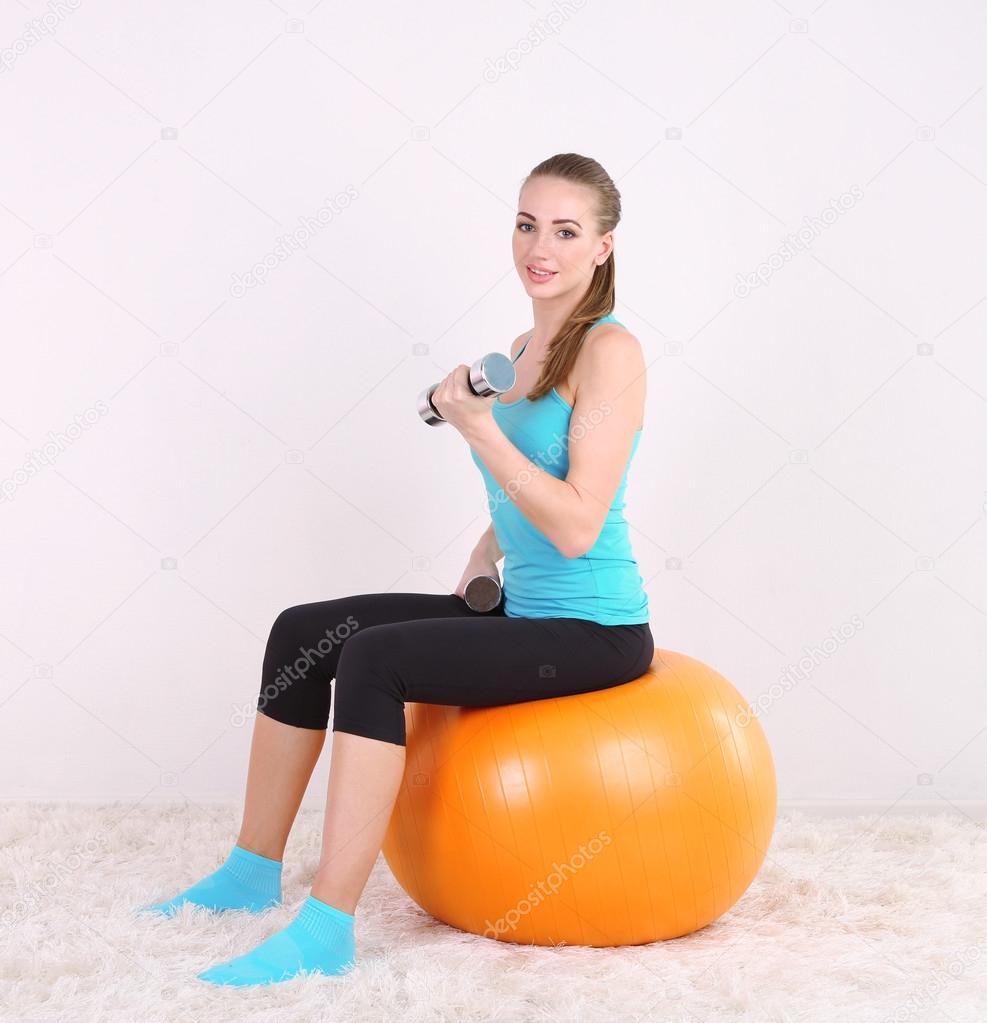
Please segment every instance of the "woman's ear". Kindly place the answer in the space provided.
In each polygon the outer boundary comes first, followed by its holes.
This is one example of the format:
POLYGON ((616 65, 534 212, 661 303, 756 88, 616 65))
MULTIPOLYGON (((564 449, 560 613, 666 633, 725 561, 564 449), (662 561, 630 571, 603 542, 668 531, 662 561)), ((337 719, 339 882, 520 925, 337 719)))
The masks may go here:
POLYGON ((601 239, 602 250, 596 258, 596 265, 602 265, 609 256, 613 249, 613 231, 608 231, 601 239))

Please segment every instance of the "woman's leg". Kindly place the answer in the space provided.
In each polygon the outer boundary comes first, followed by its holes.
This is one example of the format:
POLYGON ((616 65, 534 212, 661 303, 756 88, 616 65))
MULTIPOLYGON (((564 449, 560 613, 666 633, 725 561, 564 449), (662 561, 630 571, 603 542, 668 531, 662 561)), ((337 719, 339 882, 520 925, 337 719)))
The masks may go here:
POLYGON ((405 764, 405 745, 334 730, 320 863, 311 891, 313 897, 352 915, 380 851, 403 776, 405 764))
POLYGON ((272 627, 265 651, 248 771, 242 823, 237 845, 274 860, 281 860, 289 834, 325 741, 331 705, 330 681, 335 677, 341 653, 347 641, 372 626, 433 618, 478 617, 457 595, 412 593, 369 593, 293 606, 280 613, 272 627))
POLYGON ((242 822, 236 844, 241 848, 274 860, 282 860, 289 833, 325 741, 326 731, 286 725, 259 712, 255 719, 248 770, 242 822))
POLYGON ((241 827, 236 844, 220 868, 169 900, 140 907, 145 911, 171 915, 188 903, 215 910, 242 909, 257 911, 280 903, 282 857, 289 833, 325 740, 330 706, 330 685, 346 638, 371 625, 430 617, 476 616, 458 596, 411 593, 373 593, 295 606, 282 611, 272 626, 265 651, 257 715, 254 723, 241 827))
POLYGON ((405 734, 404 701, 470 706, 491 706, 596 690, 627 682, 645 672, 654 651, 649 628, 637 626, 603 626, 574 619, 532 619, 478 616, 467 620, 430 619, 375 626, 352 638, 342 652, 338 666, 333 750, 321 861, 312 891, 293 922, 246 954, 202 972, 198 978, 218 984, 244 986, 282 981, 303 972, 344 973, 355 961, 354 910, 380 850, 403 774, 405 734))

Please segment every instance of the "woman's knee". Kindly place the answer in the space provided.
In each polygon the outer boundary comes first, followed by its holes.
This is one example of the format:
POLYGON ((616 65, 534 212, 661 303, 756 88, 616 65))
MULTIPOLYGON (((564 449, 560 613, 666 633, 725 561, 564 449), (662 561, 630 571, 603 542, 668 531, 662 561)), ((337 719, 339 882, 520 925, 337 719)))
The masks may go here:
POLYGON ((370 676, 394 676, 393 665, 395 660, 399 660, 402 647, 401 630, 398 623, 367 626, 352 635, 340 653, 338 668, 338 676, 349 678, 358 678, 370 676))
POLYGON ((329 601, 319 604, 301 604, 284 609, 277 617, 271 627, 263 662, 261 689, 257 709, 282 722, 302 727, 325 729, 328 721, 331 698, 330 682, 336 673, 339 651, 348 634, 345 609, 331 606, 336 602, 329 601))
POLYGON ((397 669, 401 659, 401 630, 392 623, 366 627, 352 636, 341 652, 336 674, 334 695, 336 710, 341 717, 353 714, 378 716, 392 713, 396 705, 403 709, 405 685, 397 669))
POLYGON ((346 597, 305 603, 287 607, 278 614, 271 626, 271 635, 283 632, 311 632, 313 628, 319 629, 321 633, 337 639, 344 639, 359 629, 359 623, 352 611, 352 603, 346 597))
POLYGON ((272 623, 267 642, 267 659, 276 660, 300 673, 307 673, 328 658, 333 670, 341 647, 359 626, 343 600, 331 600, 291 606, 283 610, 272 623))

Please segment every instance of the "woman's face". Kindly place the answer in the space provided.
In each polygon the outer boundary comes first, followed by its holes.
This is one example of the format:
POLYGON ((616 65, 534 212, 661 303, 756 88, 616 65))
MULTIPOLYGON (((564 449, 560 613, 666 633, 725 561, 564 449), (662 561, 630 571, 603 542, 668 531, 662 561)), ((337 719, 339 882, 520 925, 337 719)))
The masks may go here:
POLYGON ((523 188, 519 200, 512 245, 514 264, 528 294, 533 298, 557 297, 571 291, 583 292, 588 287, 596 266, 605 261, 613 247, 612 231, 600 236, 593 211, 593 191, 588 187, 549 177, 534 177, 523 188), (551 275, 539 277, 531 268, 549 270, 551 275))

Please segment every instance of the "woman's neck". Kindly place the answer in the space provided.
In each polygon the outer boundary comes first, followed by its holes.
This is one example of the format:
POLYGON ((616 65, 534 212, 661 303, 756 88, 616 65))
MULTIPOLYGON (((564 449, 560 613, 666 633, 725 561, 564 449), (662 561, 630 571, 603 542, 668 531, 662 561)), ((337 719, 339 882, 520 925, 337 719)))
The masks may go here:
POLYGON ((534 327, 529 332, 530 336, 529 347, 538 352, 544 352, 547 348, 549 343, 556 335, 584 297, 580 295, 574 300, 566 296, 564 304, 557 302, 548 305, 545 299, 533 303, 533 315, 534 327))

